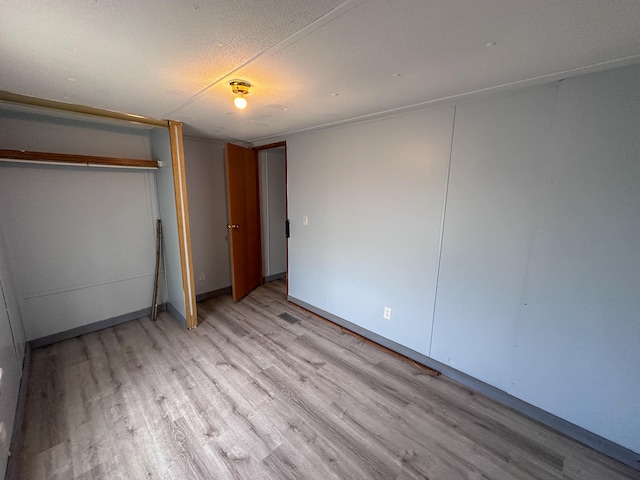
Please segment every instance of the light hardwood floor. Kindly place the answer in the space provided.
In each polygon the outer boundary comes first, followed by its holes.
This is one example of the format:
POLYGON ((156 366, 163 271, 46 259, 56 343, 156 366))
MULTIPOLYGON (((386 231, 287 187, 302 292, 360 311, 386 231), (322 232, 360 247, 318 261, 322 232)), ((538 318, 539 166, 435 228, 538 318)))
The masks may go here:
POLYGON ((600 480, 640 479, 640 473, 554 432, 447 379, 429 377, 424 371, 285 302, 284 282, 278 281, 263 286, 235 305, 227 295, 199 304, 200 326, 192 331, 183 330, 164 312, 155 323, 144 318, 33 351, 23 432, 25 446, 13 457, 14 478, 74 480, 119 479, 470 479, 533 479, 600 480), (291 325, 277 316, 285 311, 301 320, 291 325))

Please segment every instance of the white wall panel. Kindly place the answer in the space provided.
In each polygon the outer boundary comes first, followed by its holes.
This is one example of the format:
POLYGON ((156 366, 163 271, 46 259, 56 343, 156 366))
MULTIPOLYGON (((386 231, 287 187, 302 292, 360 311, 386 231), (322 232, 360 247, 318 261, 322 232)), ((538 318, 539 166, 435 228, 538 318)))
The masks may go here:
POLYGON ((4 110, 0 110, 0 144, 3 149, 29 150, 36 151, 145 159, 150 159, 149 127, 134 127, 114 121, 97 119, 90 117, 72 117, 68 115, 62 119, 50 114, 41 114, 4 110))
MULTIPOLYGON (((26 344, 26 340, 15 284, 14 278, 10 268, 5 246, 2 224, 0 222, 0 282, 2 291, 8 314, 8 319, 11 327, 16 356, 16 362, 21 373, 25 352, 26 344)), ((0 302, 0 309, 4 306, 0 302)))
POLYGON ((155 256, 153 199, 155 192, 151 187, 152 172, 140 170, 95 169, 71 167, 1 164, 0 169, 0 195, 3 207, 0 211, 0 221, 6 236, 12 269, 15 273, 27 339, 31 340, 150 307, 155 256), (117 291, 126 295, 113 295, 117 291))
MULTIPOLYGON (((157 202, 154 173, 142 170, 35 165, 21 165, 3 162, 0 166, 0 219, 27 340, 31 340, 147 308, 151 305, 154 258, 154 222, 157 215, 157 202)), ((98 121, 89 121, 12 111, 0 111, 0 148, 148 159, 151 154, 148 130, 98 121)))
MULTIPOLYGON (((640 65, 566 80, 558 85, 466 102, 457 106, 431 355, 432 357, 639 454, 640 343, 640 161, 640 65)), ((451 109, 425 110, 375 121, 293 136, 288 141, 289 194, 292 237, 289 245, 290 295, 406 347, 428 355, 429 307, 435 286, 433 258, 440 221, 437 212, 451 134, 451 109), (384 304, 393 308, 392 320, 386 323, 381 317, 384 304), (309 215, 309 226, 302 226, 302 215, 309 215)))
POLYGON ((2 382, 0 385, 0 422, 2 422, 7 433, 7 441, 0 443, 0 478, 4 478, 9 453, 9 449, 14 421, 20 382, 20 372, 17 367, 14 346, 12 338, 8 315, 4 307, 4 300, 0 293, 0 367, 3 371, 2 382))
POLYGON ((288 170, 288 181, 289 217, 291 224, 291 236, 288 243, 289 255, 289 295, 324 310, 327 306, 327 179, 328 172, 327 161, 336 152, 331 144, 330 133, 325 131, 316 134, 295 136, 287 140, 288 170), (308 225, 303 225, 303 216, 308 217, 308 225))
POLYGON ((9 273, 6 251, 3 244, 2 233, 0 228, 0 368, 2 372, 0 384, 0 420, 4 425, 7 436, 6 441, 0 444, 0 478, 4 478, 12 436, 19 390, 22 374, 22 369, 25 344, 20 315, 15 299, 12 299, 14 288, 10 271, 9 273))
POLYGON ((326 132, 332 151, 325 159, 329 166, 327 207, 328 265, 328 311, 389 339, 422 353, 427 353, 430 339, 443 205, 453 121, 453 107, 405 114, 399 117, 364 123, 326 132), (382 319, 385 305, 392 309, 392 320, 382 319))
POLYGON ((285 231, 286 209, 286 163, 284 146, 275 148, 258 151, 260 166, 261 222, 262 240, 263 276, 268 277, 286 272, 286 244, 285 231))
POLYGON ((162 167, 155 172, 156 179, 159 216, 162 220, 163 248, 163 262, 165 275, 166 293, 165 299, 186 320, 186 307, 182 276, 182 270, 180 257, 179 236, 172 162, 171 147, 169 137, 169 131, 164 129, 151 131, 151 143, 153 158, 163 162, 162 167))
POLYGON ((640 453, 640 417, 638 408, 640 395, 640 91, 640 66, 566 80, 560 84, 550 155, 554 166, 551 189, 546 196, 545 214, 530 261, 528 285, 514 359, 515 365, 513 393, 540 407, 640 453))
POLYGON ((197 295, 231 286, 231 282, 227 220, 225 168, 224 143, 184 137, 184 146, 186 177, 189 205, 189 211, 194 274, 197 295), (200 274, 204 274, 204 279, 200 279, 200 274))
POLYGON ((422 353, 427 353, 430 337, 442 214, 453 119, 453 108, 408 113, 399 117, 381 120, 294 137, 288 140, 289 208, 292 230, 289 248, 290 295, 422 353), (392 321, 382 319, 385 305, 392 308, 392 321), (308 216, 308 225, 303 225, 303 216, 308 216))
POLYGON ((548 180, 549 160, 546 154, 546 144, 551 128, 556 91, 555 86, 499 98, 459 105, 456 109, 452 154, 431 357, 504 390, 509 387, 517 325, 521 310, 530 250, 539 220, 541 205, 548 180))

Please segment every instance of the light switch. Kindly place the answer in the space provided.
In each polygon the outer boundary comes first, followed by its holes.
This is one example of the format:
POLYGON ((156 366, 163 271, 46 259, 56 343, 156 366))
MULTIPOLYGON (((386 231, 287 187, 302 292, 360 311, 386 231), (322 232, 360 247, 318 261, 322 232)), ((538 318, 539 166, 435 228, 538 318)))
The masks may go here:
POLYGON ((309 221, 308 216, 303 216, 303 225, 308 225, 309 223, 309 221))

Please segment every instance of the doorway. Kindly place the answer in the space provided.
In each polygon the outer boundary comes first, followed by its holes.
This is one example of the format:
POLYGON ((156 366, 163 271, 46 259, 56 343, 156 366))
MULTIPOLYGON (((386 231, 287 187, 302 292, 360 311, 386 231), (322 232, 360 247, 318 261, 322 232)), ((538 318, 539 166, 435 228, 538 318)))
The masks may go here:
POLYGON ((231 267, 232 295, 234 301, 238 301, 263 282, 280 281, 284 283, 285 292, 287 292, 287 244, 286 233, 287 205, 286 182, 286 144, 283 142, 251 149, 227 143, 225 157, 227 192, 228 222, 231 267))
POLYGON ((279 144, 265 148, 256 148, 258 154, 260 189, 260 198, 262 261, 263 282, 268 282, 283 279, 287 279, 287 241, 286 234, 287 206, 286 161, 286 146, 279 144))

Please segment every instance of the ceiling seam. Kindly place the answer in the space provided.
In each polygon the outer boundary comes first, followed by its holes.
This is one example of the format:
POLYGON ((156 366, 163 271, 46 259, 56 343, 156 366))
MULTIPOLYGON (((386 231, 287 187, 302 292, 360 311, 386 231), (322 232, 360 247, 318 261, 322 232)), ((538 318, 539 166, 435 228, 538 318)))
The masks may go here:
POLYGON ((192 103, 211 88, 253 62, 266 55, 272 55, 301 40, 315 31, 341 17, 368 0, 348 0, 329 11, 274 45, 254 56, 235 68, 231 70, 197 92, 179 104, 161 117, 168 118, 178 111, 186 107, 192 103))
POLYGON ((348 124, 373 120, 426 107, 434 107, 451 102, 463 101, 484 94, 491 94, 518 88, 536 87, 556 81, 609 69, 632 65, 640 61, 640 55, 631 55, 625 57, 543 75, 467 92, 429 100, 399 107, 353 117, 346 119, 275 134, 247 141, 254 146, 262 142, 282 138, 286 136, 301 134, 348 124))

